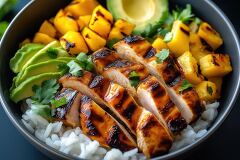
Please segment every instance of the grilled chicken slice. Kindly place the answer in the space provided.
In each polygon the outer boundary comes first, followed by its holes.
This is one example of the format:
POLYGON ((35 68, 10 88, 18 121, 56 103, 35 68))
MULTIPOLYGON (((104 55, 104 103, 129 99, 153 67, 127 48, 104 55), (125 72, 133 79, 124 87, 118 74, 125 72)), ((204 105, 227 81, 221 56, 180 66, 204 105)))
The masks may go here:
POLYGON ((143 106, 150 111, 156 115, 158 119, 159 119, 174 133, 180 132, 181 131, 188 126, 184 118, 182 117, 180 112, 176 105, 172 102, 166 91, 164 87, 161 86, 159 82, 155 77, 151 76, 150 77, 140 84, 137 90, 137 94, 140 101, 143 106))
POLYGON ((182 85, 185 80, 185 78, 178 64, 175 59, 171 54, 163 63, 156 63, 156 50, 151 47, 150 43, 141 37, 137 36, 128 37, 114 45, 114 47, 121 58, 127 59, 131 61, 140 63, 146 66, 151 73, 152 74, 157 77, 160 82, 167 90, 172 100, 178 107, 182 115, 187 122, 191 123, 198 119, 204 109, 201 104, 199 97, 194 88, 189 88, 181 92, 179 91, 182 85), (138 47, 140 46, 146 46, 144 47, 138 47))
POLYGON ((136 133, 137 121, 142 111, 141 107, 137 105, 133 98, 124 88, 119 85, 109 81, 108 79, 103 77, 99 75, 95 75, 89 72, 85 71, 82 77, 65 76, 60 79, 59 82, 65 87, 71 88, 77 90, 93 99, 95 101, 103 106, 107 106, 109 108, 103 108, 106 110, 110 109, 127 127, 135 137, 136 133))
MULTIPOLYGON (((55 96, 55 99, 58 100, 62 98, 66 98, 67 100, 67 104, 62 106, 55 109, 55 113, 54 118, 56 118, 56 119, 64 122, 64 124, 72 127, 76 127, 79 126, 79 111, 81 98, 81 94, 74 90, 67 88, 63 88, 62 91, 55 96)), ((52 106, 53 108, 55 107, 53 106, 52 106)))
POLYGON ((83 95, 81 99, 81 107, 80 111, 81 123, 82 129, 84 134, 91 138, 93 140, 97 140, 103 146, 107 148, 117 148, 121 150, 122 151, 127 151, 137 147, 135 142, 126 130, 110 115, 106 112, 98 105, 91 99, 87 96, 83 95))
POLYGON ((173 140, 171 136, 165 127, 157 120, 155 116, 148 111, 144 110, 141 115, 138 125, 137 130, 137 142, 138 146, 148 159, 149 158, 155 157, 168 152, 171 147, 173 140))
POLYGON ((115 52, 106 48, 103 48, 97 51, 92 55, 94 64, 95 64, 95 68, 97 71, 99 73, 113 81, 125 87, 135 98, 137 97, 136 90, 135 86, 131 83, 131 75, 133 72, 137 73, 139 80, 139 81, 144 80, 147 76, 148 78, 149 73, 143 65, 129 62, 129 61, 121 59, 115 52))

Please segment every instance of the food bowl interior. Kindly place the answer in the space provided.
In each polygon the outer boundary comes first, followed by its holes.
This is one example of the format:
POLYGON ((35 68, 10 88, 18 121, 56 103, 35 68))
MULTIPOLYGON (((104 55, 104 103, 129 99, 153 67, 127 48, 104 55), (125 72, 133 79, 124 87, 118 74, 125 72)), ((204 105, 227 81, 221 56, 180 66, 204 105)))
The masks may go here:
MULTIPOLYGON (((56 14, 58 10, 68 4, 71 0, 52 0, 48 1, 42 0, 32 1, 30 5, 25 8, 25 11, 21 12, 13 22, 7 32, 5 37, 2 40, 2 44, 0 48, 0 59, 1 69, 0 76, 0 91, 2 96, 2 100, 9 115, 13 121, 18 122, 18 125, 14 124, 21 130, 27 132, 24 127, 21 121, 21 112, 20 107, 9 100, 9 89, 11 85, 12 81, 13 75, 9 68, 9 61, 14 55, 18 48, 20 42, 26 38, 32 36, 38 29, 41 23, 46 19, 48 19, 56 14)), ((230 55, 232 63, 233 68, 233 72, 225 78, 222 93, 221 103, 218 117, 210 129, 211 134, 216 128, 221 123, 223 119, 229 112, 233 103, 236 98, 237 94, 237 90, 239 85, 239 49, 237 37, 235 31, 231 29, 231 24, 228 24, 224 16, 211 5, 209 4, 213 3, 206 0, 199 1, 193 0, 170 0, 171 7, 176 4, 180 6, 184 6, 188 3, 192 4, 194 13, 202 19, 208 22, 220 33, 224 40, 224 46, 218 51, 221 53, 226 53, 230 55)), ((208 133, 207 135, 194 144, 174 153, 168 155, 162 156, 163 159, 167 159, 175 157, 180 155, 184 152, 191 149, 194 145, 198 145, 198 143, 208 137, 210 134, 208 133)), ((101 0, 100 2, 105 6, 105 1, 101 0)), ((61 155, 61 158, 70 158, 69 157, 61 155)))

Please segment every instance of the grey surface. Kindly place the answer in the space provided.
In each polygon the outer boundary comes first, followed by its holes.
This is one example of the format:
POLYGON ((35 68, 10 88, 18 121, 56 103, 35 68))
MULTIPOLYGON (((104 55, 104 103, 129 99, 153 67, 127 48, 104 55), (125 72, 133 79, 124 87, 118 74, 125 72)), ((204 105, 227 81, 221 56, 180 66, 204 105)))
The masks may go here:
MULTIPOLYGON (((240 113, 238 107, 235 107, 229 117, 221 128, 216 132, 214 136, 212 136, 205 145, 192 156, 189 159, 231 159, 238 159, 238 143, 240 142, 238 139, 238 135, 240 135, 239 118, 240 113)), ((13 126, 6 116, 4 112, 0 108, 0 126, 2 126, 0 134, 1 142, 0 149, 1 159, 33 159, 37 160, 48 159, 40 153, 27 142, 19 133, 13 126)), ((239 27, 239 23, 237 20, 238 15, 234 14, 234 7, 236 8, 235 13, 237 13, 237 6, 235 6, 229 0, 227 5, 223 0, 218 0, 218 2, 222 7, 226 9, 227 13, 237 27, 239 27)), ((21 5, 27 2, 27 0, 21 0, 21 5)), ((238 104, 240 103, 240 99, 237 103, 238 104)), ((17 8, 22 8, 20 6, 17 8)))

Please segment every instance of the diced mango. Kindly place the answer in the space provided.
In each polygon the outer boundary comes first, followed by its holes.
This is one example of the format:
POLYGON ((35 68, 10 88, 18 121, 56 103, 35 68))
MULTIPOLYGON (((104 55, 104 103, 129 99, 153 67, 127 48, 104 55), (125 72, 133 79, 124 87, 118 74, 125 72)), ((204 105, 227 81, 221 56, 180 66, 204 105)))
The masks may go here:
POLYGON ((218 96, 217 95, 217 86, 213 83, 209 81, 204 81, 202 82, 195 87, 196 91, 198 94, 200 99, 203 101, 209 102, 214 101, 216 100, 218 96))
POLYGON ((62 12, 64 11, 59 11, 55 18, 54 19, 54 25, 59 32, 63 35, 69 31, 78 31, 78 25, 77 23, 72 16, 71 17, 69 13, 62 12))
POLYGON ((98 16, 96 15, 98 14, 93 14, 92 18, 91 19, 89 24, 89 28, 97 33, 104 38, 107 39, 108 36, 111 30, 111 23, 107 21, 104 17, 98 16))
POLYGON ((164 42, 162 38, 158 37, 159 38, 156 38, 152 44, 152 45, 158 52, 162 50, 163 49, 168 49, 168 47, 166 43, 164 42))
POLYGON ((186 52, 177 59, 179 64, 180 64, 180 65, 187 80, 191 83, 195 85, 199 84, 200 83, 204 80, 203 76, 200 75, 198 71, 198 67, 196 59, 195 59, 189 51, 186 52))
POLYGON ((98 16, 102 17, 106 20, 112 24, 113 22, 113 17, 111 13, 103 7, 100 5, 98 5, 94 10, 92 16, 95 17, 100 17, 98 16))
POLYGON ((198 32, 198 35, 203 39, 211 46, 213 50, 215 50, 220 47, 223 43, 223 40, 218 32, 213 29, 208 23, 205 22, 201 24, 198 32))
POLYGON ((211 77, 207 80, 214 83, 217 87, 217 98, 220 98, 221 94, 222 84, 223 82, 223 78, 221 77, 211 77))
POLYGON ((189 51, 189 39, 190 31, 189 27, 182 22, 178 20, 174 22, 173 27, 171 32, 173 35, 173 36, 170 42, 167 43, 168 47, 170 50, 170 51, 174 53, 177 58, 187 51, 189 51))
POLYGON ((114 27, 118 28, 120 31, 120 32, 125 34, 126 35, 130 35, 135 27, 135 25, 122 19, 120 19, 116 21, 114 25, 114 27))
POLYGON ((47 45, 48 44, 54 41, 55 41, 55 39, 46 34, 42 33, 38 33, 40 32, 36 33, 33 39, 33 43, 39 43, 47 45))
POLYGON ((210 54, 200 59, 199 63, 200 65, 201 72, 204 76, 209 78, 210 77, 222 77, 226 75, 232 71, 231 63, 230 61, 230 57, 228 55, 218 54, 210 54))
POLYGON ((55 28, 49 21, 45 20, 42 24, 39 30, 40 33, 43 33, 48 35, 53 38, 57 37, 56 36, 57 30, 55 28))
POLYGON ((77 17, 82 16, 93 14, 92 13, 95 7, 96 7, 100 4, 95 0, 75 0, 71 2, 65 9, 67 11, 71 13, 72 13, 73 16, 77 18, 77 17))
POLYGON ((105 46, 106 44, 106 40, 90 29, 86 27, 82 30, 82 33, 83 37, 91 51, 96 51, 101 48, 105 46))
POLYGON ((109 40, 114 39, 119 39, 120 40, 124 38, 124 36, 120 31, 118 28, 114 27, 113 27, 109 34, 108 40, 109 38, 109 40))
POLYGON ((87 27, 87 25, 88 25, 91 19, 92 15, 86 15, 84 16, 80 16, 79 19, 81 19, 87 27))
POLYGON ((203 45, 199 36, 197 35, 199 34, 193 33, 191 31, 190 36, 190 41, 189 48, 190 46, 190 51, 196 60, 199 62, 200 59, 205 56, 211 53, 212 52, 210 52, 205 49, 207 47, 203 45))
POLYGON ((71 31, 67 32, 60 40, 60 42, 63 48, 65 48, 69 53, 74 55, 75 54, 79 54, 81 52, 88 53, 88 48, 82 36, 79 32, 71 31))

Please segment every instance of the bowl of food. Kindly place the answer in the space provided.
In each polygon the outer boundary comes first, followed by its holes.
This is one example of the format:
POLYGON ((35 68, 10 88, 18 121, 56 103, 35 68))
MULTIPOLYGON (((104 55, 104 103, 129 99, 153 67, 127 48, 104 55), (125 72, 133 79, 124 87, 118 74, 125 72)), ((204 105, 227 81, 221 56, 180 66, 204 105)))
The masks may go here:
POLYGON ((177 0, 173 1, 161 0, 109 0, 105 1, 89 0, 59 1, 55 0, 49 1, 39 0, 30 2, 14 19, 3 37, 0 47, 0 62, 1 66, 0 79, 0 96, 2 105, 10 119, 19 131, 32 143, 43 152, 52 158, 71 159, 160 159, 169 159, 178 158, 195 149, 219 128, 231 110, 238 96, 239 84, 240 52, 238 37, 231 23, 221 10, 212 1, 177 0))

